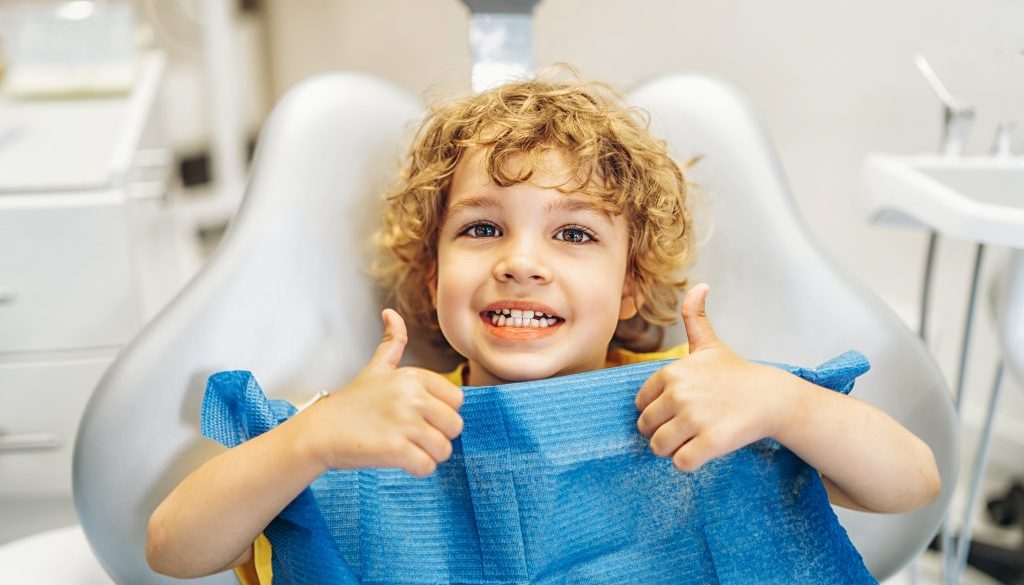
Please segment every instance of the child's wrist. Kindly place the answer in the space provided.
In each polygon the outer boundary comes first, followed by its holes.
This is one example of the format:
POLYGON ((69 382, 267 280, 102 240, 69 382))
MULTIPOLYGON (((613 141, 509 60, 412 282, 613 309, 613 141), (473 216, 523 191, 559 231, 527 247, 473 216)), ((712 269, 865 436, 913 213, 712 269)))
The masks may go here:
POLYGON ((763 366, 775 380, 768 389, 774 394, 772 400, 779 407, 773 409, 767 436, 784 444, 788 430, 801 425, 806 413, 808 400, 812 398, 803 386, 808 383, 798 377, 782 370, 771 366, 763 366))
POLYGON ((331 467, 331 463, 323 446, 325 442, 316 419, 316 404, 309 407, 298 413, 286 423, 288 432, 287 443, 291 448, 291 456, 302 464, 304 468, 312 468, 317 476, 331 467))

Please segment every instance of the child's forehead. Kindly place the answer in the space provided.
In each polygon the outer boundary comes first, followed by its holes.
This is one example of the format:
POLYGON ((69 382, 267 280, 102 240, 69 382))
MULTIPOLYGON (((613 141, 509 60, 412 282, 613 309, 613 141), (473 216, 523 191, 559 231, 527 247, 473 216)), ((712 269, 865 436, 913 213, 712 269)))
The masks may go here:
MULTIPOLYGON (((528 153, 517 153, 510 157, 502 157, 498 164, 503 166, 505 172, 514 176, 531 173, 526 183, 544 189, 553 189, 559 192, 558 198, 547 203, 548 211, 597 211, 609 219, 622 213, 622 205, 610 197, 600 195, 591 189, 600 180, 594 171, 588 179, 585 173, 573 168, 574 163, 569 155, 556 149, 549 148, 528 153)), ((446 217, 461 210, 485 207, 502 207, 503 199, 499 193, 501 189, 487 169, 489 157, 494 155, 482 148, 476 147, 467 150, 457 166, 441 213, 446 217)))
POLYGON ((538 149, 530 152, 504 153, 499 155, 480 147, 468 148, 455 168, 450 187, 449 199, 463 192, 490 188, 499 185, 488 168, 491 164, 496 166, 495 173, 500 177, 528 178, 524 182, 543 188, 554 188, 564 193, 580 196, 594 197, 585 192, 589 184, 599 180, 599 173, 587 170, 587 165, 580 165, 564 151, 553 148, 538 149))

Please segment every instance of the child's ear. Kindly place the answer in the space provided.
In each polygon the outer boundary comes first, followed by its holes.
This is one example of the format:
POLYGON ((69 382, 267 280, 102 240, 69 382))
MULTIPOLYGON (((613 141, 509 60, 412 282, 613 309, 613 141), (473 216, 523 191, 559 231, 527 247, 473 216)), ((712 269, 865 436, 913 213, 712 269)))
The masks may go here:
POLYGON ((644 300, 643 296, 637 289, 634 278, 631 274, 627 278, 624 284, 622 296, 620 302, 619 320, 624 320, 629 319, 637 315, 639 307, 642 306, 644 300))

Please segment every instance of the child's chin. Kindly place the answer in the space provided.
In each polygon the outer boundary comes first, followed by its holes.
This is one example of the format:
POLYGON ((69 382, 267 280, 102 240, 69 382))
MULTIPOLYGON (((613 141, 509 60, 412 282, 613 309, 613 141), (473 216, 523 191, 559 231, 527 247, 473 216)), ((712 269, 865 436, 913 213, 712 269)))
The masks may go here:
POLYGON ((488 369, 494 376, 509 383, 530 381, 550 378, 556 375, 559 369, 551 365, 539 364, 536 359, 531 360, 522 360, 524 363, 516 364, 500 364, 488 369))

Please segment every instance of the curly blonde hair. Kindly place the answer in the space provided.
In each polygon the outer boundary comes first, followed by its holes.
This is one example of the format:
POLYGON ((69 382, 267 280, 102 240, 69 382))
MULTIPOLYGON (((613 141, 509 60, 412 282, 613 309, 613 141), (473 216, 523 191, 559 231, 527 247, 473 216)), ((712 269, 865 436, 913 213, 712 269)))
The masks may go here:
POLYGON ((427 286, 436 276, 438 236, 444 220, 454 170, 470 149, 481 149, 488 174, 497 185, 508 186, 529 180, 545 152, 558 151, 576 179, 572 187, 558 186, 558 190, 593 196, 607 212, 626 215, 629 231, 628 267, 636 292, 642 300, 635 317, 619 323, 611 344, 640 352, 659 348, 664 334, 661 326, 677 321, 679 297, 688 281, 677 276, 695 260, 696 247, 691 210, 687 207, 688 185, 681 168, 669 155, 666 143, 649 135, 649 115, 641 109, 625 106, 623 97, 609 84, 582 80, 571 66, 559 65, 554 76, 539 75, 531 80, 506 84, 481 93, 432 106, 419 127, 395 184, 386 193, 382 227, 375 238, 381 253, 374 264, 374 272, 403 315, 414 325, 439 335, 438 343, 444 344, 427 286), (558 77, 557 72, 567 69, 571 75, 558 77))

